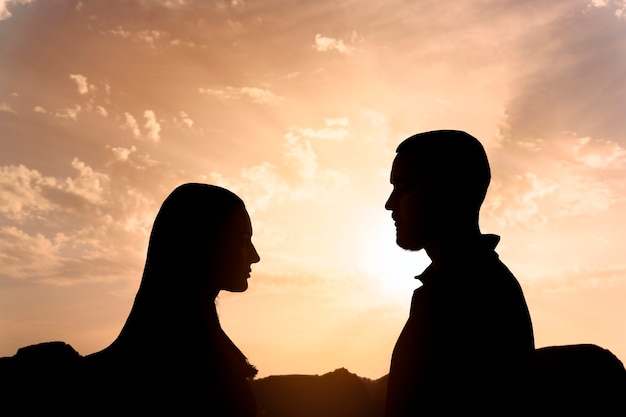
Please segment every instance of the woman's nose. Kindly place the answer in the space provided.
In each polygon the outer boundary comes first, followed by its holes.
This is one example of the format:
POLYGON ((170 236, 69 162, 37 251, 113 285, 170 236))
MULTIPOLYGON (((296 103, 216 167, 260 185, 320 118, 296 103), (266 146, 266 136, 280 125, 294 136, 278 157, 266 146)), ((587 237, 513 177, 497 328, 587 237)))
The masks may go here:
POLYGON ((256 263, 260 261, 260 257, 253 243, 252 245, 251 243, 252 251, 250 262, 252 263, 256 263))

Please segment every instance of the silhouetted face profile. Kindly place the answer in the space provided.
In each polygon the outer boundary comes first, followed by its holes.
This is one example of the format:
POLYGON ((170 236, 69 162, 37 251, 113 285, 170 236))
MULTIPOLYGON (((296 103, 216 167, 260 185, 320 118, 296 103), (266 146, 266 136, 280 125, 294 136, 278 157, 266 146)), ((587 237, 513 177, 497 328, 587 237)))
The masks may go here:
POLYGON ((397 148, 397 154, 392 166, 390 178, 393 189, 385 205, 386 209, 391 211, 397 230, 397 244, 404 249, 413 250, 420 250, 435 240, 448 239, 469 230, 478 230, 478 214, 490 181, 490 169, 484 149, 478 140, 465 132, 452 130, 441 130, 417 134, 403 141, 397 148))
POLYGON ((242 292, 246 290, 252 263, 258 262, 260 258, 251 240, 252 230, 250 219, 243 202, 237 195, 223 188, 207 184, 189 183, 177 187, 164 202, 155 220, 150 240, 146 267, 141 287, 142 299, 168 299, 170 303, 181 304, 180 311, 190 308, 193 304, 190 300, 201 303, 205 302, 207 297, 214 297, 222 290, 242 292))
MULTIPOLYGON (((243 206, 239 206, 234 211, 226 223, 221 234, 221 239, 222 245, 218 249, 218 256, 214 262, 216 267, 215 276, 218 281, 218 289, 235 292, 240 292, 245 291, 248 287, 248 281, 251 271, 251 264, 259 262, 260 258, 252 241, 252 228, 250 219, 247 212, 243 206)), ((213 260, 214 256, 208 256, 207 259, 213 260)))
POLYGON ((390 179, 393 189, 385 205, 386 210, 392 210, 392 217, 395 222, 396 230, 396 241, 399 246, 408 250, 421 250, 428 241, 433 231, 429 221, 432 217, 430 214, 431 208, 425 184, 414 176, 411 169, 411 159, 398 153, 393 163, 390 179))

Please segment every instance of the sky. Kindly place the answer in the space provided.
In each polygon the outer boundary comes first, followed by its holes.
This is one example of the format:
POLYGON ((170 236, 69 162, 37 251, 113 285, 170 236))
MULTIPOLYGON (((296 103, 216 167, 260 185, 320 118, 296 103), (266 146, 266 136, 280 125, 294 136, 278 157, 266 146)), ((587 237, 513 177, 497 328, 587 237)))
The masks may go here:
POLYGON ((114 340, 128 315, 141 278, 151 225, 163 199, 177 186, 190 181, 225 186, 243 198, 250 214, 261 263, 255 264, 246 293, 221 293, 216 302, 224 330, 259 370, 259 377, 286 374, 322 374, 341 367, 366 378, 379 378, 387 373, 393 346, 407 318, 416 276, 429 264, 425 253, 403 251, 395 245, 394 223, 384 205, 391 190, 389 174, 397 144, 412 134, 435 129, 460 129, 477 137, 485 146, 492 167, 492 181, 481 215, 481 231, 502 236, 496 251, 522 284, 533 322, 536 347, 594 342, 626 361, 626 116, 626 0, 419 0, 215 0, 0 0, 0 356, 12 356, 20 346, 61 339, 84 355, 101 350, 114 340))

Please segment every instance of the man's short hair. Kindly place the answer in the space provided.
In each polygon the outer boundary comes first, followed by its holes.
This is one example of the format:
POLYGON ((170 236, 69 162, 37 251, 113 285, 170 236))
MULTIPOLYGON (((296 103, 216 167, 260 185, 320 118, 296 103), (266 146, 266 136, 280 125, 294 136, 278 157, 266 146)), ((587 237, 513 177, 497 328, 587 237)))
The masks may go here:
POLYGON ((491 174, 486 153, 481 143, 473 136, 465 132, 457 130, 436 130, 417 134, 406 139, 397 147, 396 152, 404 158, 410 165, 409 172, 414 179, 432 190, 438 196, 452 202, 463 204, 471 204, 473 208, 479 208, 485 197, 490 182, 491 174))

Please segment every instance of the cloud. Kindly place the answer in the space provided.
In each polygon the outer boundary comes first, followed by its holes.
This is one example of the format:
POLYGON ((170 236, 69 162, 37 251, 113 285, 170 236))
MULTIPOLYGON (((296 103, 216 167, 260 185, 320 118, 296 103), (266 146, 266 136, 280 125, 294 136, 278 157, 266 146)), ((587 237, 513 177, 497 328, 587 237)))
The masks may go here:
POLYGON ((244 87, 240 89, 240 93, 244 96, 246 96, 256 103, 261 104, 269 104, 281 102, 284 98, 279 97, 269 90, 255 87, 244 87))
POLYGON ((46 267, 52 269, 57 266, 60 260, 58 254, 61 243, 64 240, 61 234, 54 238, 50 239, 41 234, 30 235, 14 226, 2 226, 0 229, 0 256, 1 270, 3 275, 13 277, 26 277, 35 275, 46 267))
POLYGON ((137 148, 108 147, 109 158, 103 169, 95 169, 75 157, 71 163, 73 174, 64 178, 48 176, 22 165, 0 166, 0 277, 12 279, 19 279, 63 285, 86 281, 116 281, 129 279, 128 270, 133 264, 138 271, 144 259, 149 231, 161 201, 181 180, 180 174, 168 171, 163 165, 137 153, 137 148))
POLYGON ((98 114, 99 114, 103 117, 107 117, 108 116, 108 112, 104 107, 100 106, 96 106, 96 110, 98 114))
POLYGON ((116 37, 124 38, 128 38, 131 37, 132 33, 130 31, 126 30, 120 26, 119 26, 114 29, 109 30, 108 34, 109 33, 116 37))
POLYGON ((368 129, 368 132, 362 138, 367 142, 378 142, 384 144, 387 142, 391 129, 386 115, 378 111, 367 108, 362 110, 361 111, 361 117, 364 118, 373 129, 368 129))
POLYGON ((303 128, 297 129, 302 136, 313 139, 322 139, 336 141, 344 141, 349 132, 347 129, 340 127, 335 127, 331 125, 328 127, 317 130, 312 129, 308 128, 303 128))
POLYGON ((277 95, 265 88, 251 87, 243 87, 237 88, 228 86, 221 88, 200 88, 199 93, 226 100, 249 100, 258 104, 276 104, 284 101, 284 98, 277 95))
POLYGON ((4 112, 16 114, 17 113, 9 104, 2 102, 0 102, 0 112, 4 112))
POLYGON ((176 39, 171 40, 171 34, 166 31, 151 29, 136 31, 129 30, 121 26, 118 26, 105 32, 117 38, 128 39, 138 43, 144 44, 150 48, 155 48, 159 44, 168 44, 172 46, 195 46, 194 42, 186 42, 176 39))
POLYGON ((584 137, 577 140, 574 146, 574 155, 575 159, 592 168, 622 168, 626 167, 626 150, 618 144, 609 140, 597 139, 593 139, 589 137, 584 137))
MULTIPOLYGON (((298 173, 303 179, 311 180, 317 176, 319 167, 318 158, 312 147, 311 140, 323 139, 322 140, 342 142, 349 134, 348 128, 349 122, 347 118, 328 118, 324 121, 326 126, 320 129, 304 128, 292 128, 284 137, 285 156, 290 160, 296 163, 298 173)), ((327 175, 334 176, 327 170, 327 175)))
POLYGON ((70 74, 69 78, 73 80, 77 83, 78 87, 78 90, 81 95, 83 95, 87 94, 90 90, 94 88, 93 85, 89 85, 85 76, 78 74, 70 74))
MULTIPOLYGON (((71 234, 58 233, 52 236, 47 236, 41 233, 30 233, 13 226, 0 226, 0 274, 4 279, 26 280, 60 286, 76 284, 82 282, 121 281, 128 273, 128 268, 134 261, 130 247, 123 243, 124 251, 111 249, 107 242, 106 227, 94 228, 86 228, 71 234)), ((132 237, 126 236, 132 241, 132 237)))
POLYGON ((246 1, 242 0, 217 0, 215 3, 216 7, 220 10, 225 10, 230 7, 232 8, 244 6, 246 1))
POLYGON ((349 134, 348 125, 349 127, 349 122, 347 118, 330 118, 325 120, 326 127, 320 129, 304 128, 294 128, 284 136, 287 140, 287 144, 293 144, 299 141, 299 137, 303 137, 309 139, 320 139, 339 142, 344 141, 349 134))
POLYGON ((531 290, 538 289, 542 291, 555 292, 568 292, 582 290, 588 290, 602 288, 611 288, 626 285, 626 265, 617 265, 594 267, 581 267, 577 265, 564 266, 544 276, 538 277, 527 283, 531 290))
POLYGON ((152 5, 156 5, 168 8, 173 9, 184 7, 188 5, 189 4, 189 0, 141 0, 142 2, 143 3, 152 6, 152 5))
POLYGON ((67 192, 79 196, 90 204, 95 206, 104 204, 107 200, 106 193, 110 180, 108 175, 94 170, 78 159, 74 158, 71 163, 72 167, 77 171, 78 175, 73 178, 71 177, 66 179, 63 189, 67 192))
POLYGON ((539 226, 547 223, 548 218, 539 207, 545 197, 555 192, 557 185, 553 180, 546 178, 541 178, 535 173, 527 172, 523 174, 507 177, 501 176, 493 180, 489 190, 489 194, 483 207, 483 212, 489 216, 495 218, 502 227, 517 228, 526 228, 539 226))
POLYGON ((267 161, 241 170, 239 177, 225 177, 218 173, 211 173, 211 180, 240 194, 253 211, 267 211, 278 206, 305 201, 321 204, 333 200, 332 196, 350 182, 350 178, 345 172, 328 165, 326 159, 320 159, 314 146, 325 143, 331 146, 344 140, 348 135, 349 122, 347 118, 330 118, 325 120, 325 127, 319 129, 294 127, 284 135, 283 151, 284 163, 276 164, 267 161))
MULTIPOLYGON (((146 121, 143 126, 146 130, 146 138, 151 141, 158 142, 160 139, 161 126, 157 119, 154 111, 150 110, 145 110, 143 114, 146 121)), ((138 121, 134 116, 127 112, 124 113, 125 121, 123 127, 124 127, 130 130, 135 138, 142 139, 142 133, 138 121)))
POLYGON ((302 136, 292 132, 288 132, 285 136, 286 141, 285 146, 285 156, 296 163, 298 174, 305 179, 313 179, 317 173, 318 167, 317 156, 313 150, 310 141, 306 139, 302 140, 302 136))
POLYGON ((346 45, 343 40, 323 36, 319 33, 315 35, 315 42, 313 46, 317 51, 321 52, 336 51, 341 54, 348 55, 354 51, 354 47, 346 45))
POLYGON ((29 169, 23 165, 9 165, 0 167, 0 214, 12 219, 20 220, 33 214, 47 211, 51 209, 52 203, 41 195, 42 188, 56 186, 56 180, 52 178, 45 178, 39 171, 29 169))
POLYGON ((259 211, 265 211, 272 207, 280 205, 286 201, 292 193, 292 190, 288 183, 278 172, 277 166, 268 162, 263 163, 247 168, 241 169, 240 178, 226 178, 221 174, 213 172, 210 176, 211 182, 231 190, 241 196, 246 202, 246 206, 252 214, 259 211))
POLYGON ((155 114, 152 110, 145 110, 144 115, 146 122, 144 126, 148 131, 148 138, 154 142, 160 141, 160 135, 161 127, 159 123, 157 122, 155 114))
POLYGON ((135 138, 139 138, 141 135, 140 129, 136 119, 130 113, 126 112, 124 113, 125 119, 125 127, 131 130, 132 133, 135 138))
POLYGON ((591 0, 588 6, 590 8, 608 8, 612 9, 615 16, 619 19, 626 19, 626 0, 591 0))
POLYGON ((134 151, 135 153, 137 149, 134 145, 130 148, 118 147, 109 147, 109 148, 113 153, 114 156, 116 160, 121 161, 128 161, 130 156, 134 151))
POLYGON ((341 118, 329 118, 325 119, 325 122, 327 126, 344 126, 344 127, 349 125, 349 121, 348 118, 344 117, 339 117, 341 118))
POLYGON ((175 124, 189 128, 193 127, 194 123, 194 122, 185 111, 181 111, 178 113, 178 117, 174 119, 175 124))
POLYGON ((0 21, 8 19, 13 16, 9 10, 9 6, 18 5, 28 4, 33 2, 35 0, 0 0, 0 21))
POLYGON ((257 186, 254 191, 250 190, 245 194, 250 195, 252 203, 252 207, 254 211, 259 210, 267 210, 273 204, 280 204, 287 199, 291 190, 287 183, 277 172, 276 167, 271 164, 264 162, 265 163, 248 168, 243 169, 241 173, 241 177, 248 182, 257 186))
POLYGON ((486 214, 499 222, 501 227, 520 228, 530 228, 544 225, 552 220, 560 222, 572 217, 585 218, 608 212, 615 205, 626 200, 626 150, 615 141, 578 136, 571 132, 538 140, 527 141, 503 140, 499 149, 492 150, 492 169, 494 176, 484 207, 486 214))
POLYGON ((590 217, 609 210, 620 199, 611 184, 586 175, 573 175, 560 179, 558 197, 558 207, 556 210, 556 216, 567 217, 590 217))
MULTIPOLYGON (((58 110, 53 112, 40 105, 36 105, 33 109, 34 113, 44 114, 48 114, 52 115, 57 118, 62 119, 67 119, 77 121, 79 115, 83 109, 80 105, 76 104, 73 108, 67 108, 58 110)), ((108 117, 108 112, 104 107, 100 106, 96 106, 95 111, 100 115, 104 117, 108 117)), ((91 104, 88 104, 86 108, 89 110, 93 108, 91 104)))
POLYGON ((29 169, 23 165, 16 166, 12 165, 0 167, 0 183, 2 191, 0 193, 0 215, 20 221, 35 218, 39 218, 46 213, 59 208, 59 204, 63 204, 69 209, 83 212, 86 206, 97 206, 105 203, 104 190, 109 181, 108 175, 96 172, 78 159, 74 159, 71 164, 77 173, 76 177, 69 177, 62 179, 44 176, 36 170, 29 169))
POLYGON ((70 119, 76 121, 77 121, 77 117, 80 112, 81 112, 82 108, 81 106, 77 104, 72 108, 61 109, 54 114, 55 117, 63 119, 70 119))
POLYGON ((157 30, 146 30, 138 32, 134 37, 139 41, 143 42, 151 46, 155 46, 158 41, 162 38, 167 35, 165 32, 161 32, 157 30))
POLYGON ((179 39, 174 39, 170 41, 170 45, 177 47, 184 46, 192 48, 196 47, 196 45, 194 42, 190 41, 183 41, 179 39))

